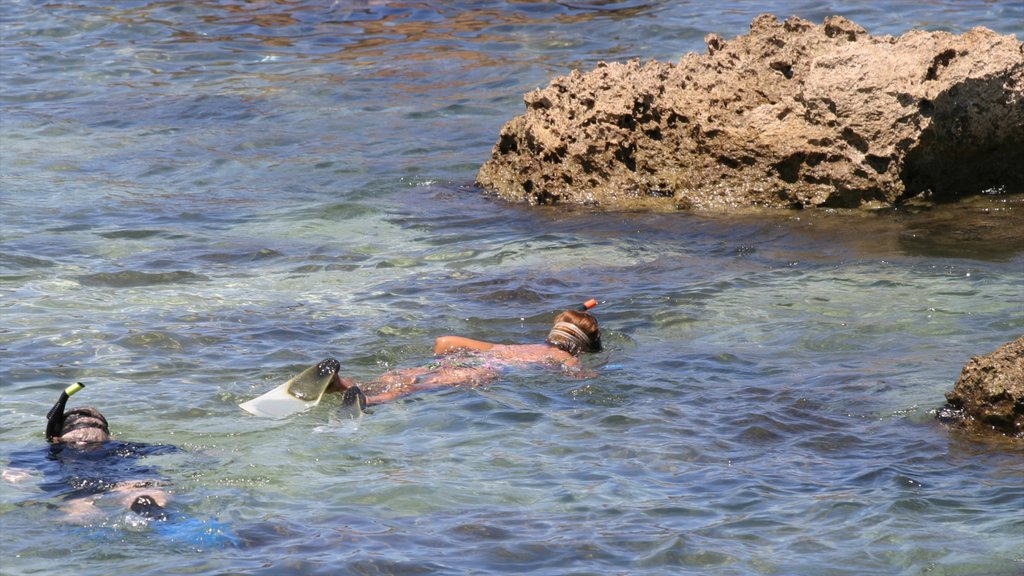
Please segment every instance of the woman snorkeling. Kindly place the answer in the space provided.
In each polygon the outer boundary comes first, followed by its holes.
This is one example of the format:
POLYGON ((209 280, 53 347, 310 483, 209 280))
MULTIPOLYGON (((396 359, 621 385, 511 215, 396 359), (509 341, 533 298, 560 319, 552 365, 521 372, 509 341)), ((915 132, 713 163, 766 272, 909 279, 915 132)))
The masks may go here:
POLYGON ((552 327, 543 343, 514 345, 488 342, 451 335, 436 338, 434 348, 435 360, 421 367, 388 371, 373 382, 358 386, 354 380, 336 374, 326 391, 344 393, 348 398, 366 393, 365 404, 383 403, 421 390, 464 384, 476 385, 498 378, 506 367, 528 365, 547 365, 581 375, 579 355, 583 353, 593 353, 601 350, 601 335, 597 320, 588 311, 598 303, 592 299, 574 309, 564 311, 555 317, 552 327))

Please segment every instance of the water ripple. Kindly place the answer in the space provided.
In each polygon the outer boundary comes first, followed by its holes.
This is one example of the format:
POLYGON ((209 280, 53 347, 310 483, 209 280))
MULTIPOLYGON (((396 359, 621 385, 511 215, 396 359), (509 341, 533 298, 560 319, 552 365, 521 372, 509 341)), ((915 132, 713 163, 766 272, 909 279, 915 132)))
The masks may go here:
POLYGON ((637 57, 675 61, 711 32, 727 37, 744 32, 763 10, 820 20, 836 10, 876 33, 900 33, 912 27, 961 31, 980 25, 1020 35, 1021 7, 1016 2, 877 3, 824 7, 803 3, 613 2, 519 3, 352 2, 39 4, 16 0, 0 4, 3 135, 0 158, 0 311, 1 452, 42 448, 40 422, 62 386, 79 379, 89 387, 71 401, 101 406, 120 437, 182 446, 182 459, 154 461, 172 483, 181 510, 232 524, 245 546, 204 552, 166 541, 113 510, 105 525, 72 528, 62 523, 61 500, 16 485, 0 492, 1 555, 11 573, 48 572, 58 565, 103 566, 109 573, 341 573, 453 574, 528 571, 541 574, 1019 574, 1024 455, 1016 443, 948 430, 931 416, 967 359, 1024 333, 1020 196, 994 193, 950 206, 865 213, 603 214, 584 208, 510 206, 480 194, 471 183, 504 121, 522 111, 522 94, 574 68, 637 57), (251 418, 237 407, 327 355, 340 359, 345 374, 366 381, 388 368, 416 366, 429 357, 434 335, 453 333, 502 342, 537 342, 557 311, 596 296, 606 350, 585 360, 597 376, 582 380, 540 370, 513 371, 486 385, 430 391, 374 410, 359 420, 340 420, 336 396, 284 422, 251 418))

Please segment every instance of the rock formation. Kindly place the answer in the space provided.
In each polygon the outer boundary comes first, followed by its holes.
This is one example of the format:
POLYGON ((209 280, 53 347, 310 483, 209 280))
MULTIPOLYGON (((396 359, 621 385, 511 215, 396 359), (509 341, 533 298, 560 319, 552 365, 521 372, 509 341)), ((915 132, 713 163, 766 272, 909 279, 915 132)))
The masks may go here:
POLYGON ((754 19, 749 34, 728 41, 711 34, 706 39, 707 55, 687 54, 677 64, 654 62, 602 63, 588 73, 573 72, 525 95, 526 112, 505 124, 491 157, 478 172, 478 185, 508 200, 535 203, 582 203, 617 209, 634 207, 720 209, 742 206, 791 207, 848 207, 890 205, 921 194, 940 200, 987 191, 1024 192, 1024 48, 1019 40, 978 27, 961 35, 914 30, 897 37, 875 37, 842 16, 827 18, 821 26, 795 17, 782 22, 768 14, 754 19))
POLYGON ((1024 336, 1002 346, 988 355, 972 358, 965 366, 952 392, 945 394, 950 407, 940 412, 944 419, 958 420, 968 425, 988 430, 995 430, 1016 438, 1024 438, 1024 336))

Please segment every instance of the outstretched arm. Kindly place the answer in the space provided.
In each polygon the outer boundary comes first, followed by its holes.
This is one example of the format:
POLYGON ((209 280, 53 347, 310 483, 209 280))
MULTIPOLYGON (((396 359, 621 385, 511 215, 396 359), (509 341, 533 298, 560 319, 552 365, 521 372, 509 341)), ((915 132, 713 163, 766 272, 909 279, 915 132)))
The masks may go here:
POLYGON ((458 336, 443 336, 435 339, 434 355, 443 355, 451 352, 460 350, 481 351, 487 351, 493 348, 496 344, 487 342, 475 340, 458 336))
POLYGON ((35 479, 33 473, 26 469, 10 467, 4 467, 0 472, 0 477, 2 480, 11 484, 21 484, 35 479))

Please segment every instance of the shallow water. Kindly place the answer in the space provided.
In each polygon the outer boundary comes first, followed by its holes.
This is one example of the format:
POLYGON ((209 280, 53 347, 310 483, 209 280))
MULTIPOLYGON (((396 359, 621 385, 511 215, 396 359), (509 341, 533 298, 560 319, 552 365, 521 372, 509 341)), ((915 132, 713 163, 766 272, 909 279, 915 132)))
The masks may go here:
POLYGON ((956 206, 850 215, 812 212, 732 215, 623 214, 503 205, 470 185, 505 120, 522 111, 521 94, 573 68, 635 57, 672 60, 700 48, 704 34, 737 35, 763 10, 815 20, 840 12, 874 33, 897 34, 914 27, 962 31, 978 25, 1021 37, 1024 8, 1013 2, 816 3, 500 2, 173 3, 39 4, 14 0, 0 6, 3 57, 0 138, 2 321, 0 325, 0 458, 43 445, 44 414, 67 382, 88 383, 70 405, 99 405, 120 438, 180 445, 188 454, 149 458, 175 487, 178 511, 232 528, 240 548, 172 538, 114 511, 88 527, 69 526, 32 483, 0 486, 0 572, 14 574, 50 573, 73 564, 79 573, 390 574, 526 572, 546 574, 1021 574, 1024 570, 1024 449, 1017 443, 974 437, 936 423, 933 414, 968 359, 1024 334, 1024 197, 993 194, 956 206), (324 357, 335 355, 358 380, 426 360, 435 335, 451 333, 507 342, 533 342, 544 334, 555 311, 595 296, 608 350, 586 360, 600 375, 583 381, 537 371, 516 372, 486 386, 429 392, 378 408, 358 422, 337 420, 335 397, 303 415, 279 422, 251 418, 236 407, 324 357))

